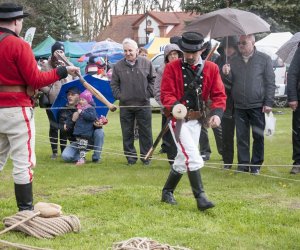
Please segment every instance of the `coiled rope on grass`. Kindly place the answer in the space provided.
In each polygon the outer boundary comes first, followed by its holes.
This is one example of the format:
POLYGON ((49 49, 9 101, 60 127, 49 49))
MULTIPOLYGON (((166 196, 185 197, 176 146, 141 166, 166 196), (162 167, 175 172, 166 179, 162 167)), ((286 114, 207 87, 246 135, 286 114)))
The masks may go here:
MULTIPOLYGON (((45 218, 38 216, 33 218, 28 221, 21 224, 12 230, 23 232, 28 235, 33 236, 40 239, 51 239, 57 236, 62 235, 69 232, 79 232, 81 227, 79 219, 75 215, 70 215, 66 216, 62 215, 63 216, 49 218, 45 218)), ((3 221, 5 227, 9 227, 31 216, 36 212, 33 211, 21 211, 12 216, 4 218, 3 221)))
POLYGON ((143 238, 135 237, 121 242, 113 243, 113 245, 112 250, 160 250, 191 250, 188 248, 171 246, 167 244, 162 244, 154 240, 147 238, 143 238))

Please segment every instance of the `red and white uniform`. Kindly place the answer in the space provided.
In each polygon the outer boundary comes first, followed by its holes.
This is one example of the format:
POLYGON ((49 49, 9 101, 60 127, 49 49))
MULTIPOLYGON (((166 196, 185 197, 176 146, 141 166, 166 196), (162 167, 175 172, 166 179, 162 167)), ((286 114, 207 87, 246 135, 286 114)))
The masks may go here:
MULTIPOLYGON (((13 164, 13 176, 15 184, 26 184, 31 182, 33 173, 31 169, 36 164, 35 147, 35 130, 34 117, 31 98, 25 92, 4 92, 0 87, 0 171, 2 170, 10 153, 13 164)), ((60 77, 57 72, 57 69, 49 72, 41 72, 39 71, 32 51, 28 43, 24 41, 13 32, 7 29, 0 28, 0 35, 4 32, 12 34, 3 39, 0 43, 0 56, 1 60, 0 67, 0 86, 24 85, 25 87, 29 86, 33 89, 38 89, 58 80, 60 77)))
MULTIPOLYGON (((173 165, 173 169, 177 172, 182 173, 187 171, 195 171, 204 166, 204 164, 199 152, 198 146, 201 129, 201 124, 196 120, 191 120, 189 121, 184 121, 180 131, 179 141, 176 143, 178 152, 173 165)), ((209 98, 211 101, 210 107, 211 111, 210 115, 217 115, 221 118, 226 106, 226 96, 223 83, 220 76, 218 66, 210 61, 206 62, 202 73, 203 77, 202 99, 206 102, 209 98)), ((182 70, 183 65, 181 60, 177 60, 166 65, 162 79, 161 88, 161 101, 164 107, 168 108, 171 111, 174 104, 178 103, 184 95, 184 77, 182 70)), ((174 128, 175 122, 173 119, 169 125, 174 139, 174 128)))

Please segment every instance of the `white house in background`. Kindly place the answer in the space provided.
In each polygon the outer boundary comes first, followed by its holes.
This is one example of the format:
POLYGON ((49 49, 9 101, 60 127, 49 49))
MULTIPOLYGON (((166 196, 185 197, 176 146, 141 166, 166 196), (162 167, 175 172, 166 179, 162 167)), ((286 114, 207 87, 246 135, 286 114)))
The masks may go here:
POLYGON ((151 37, 169 37, 181 35, 186 25, 199 15, 195 13, 187 12, 165 12, 149 11, 144 14, 124 15, 112 15, 110 24, 104 29, 96 39, 96 41, 101 41, 110 38, 115 41, 121 43, 123 39, 127 37, 131 38, 137 42, 139 46, 143 46, 149 42, 151 37))

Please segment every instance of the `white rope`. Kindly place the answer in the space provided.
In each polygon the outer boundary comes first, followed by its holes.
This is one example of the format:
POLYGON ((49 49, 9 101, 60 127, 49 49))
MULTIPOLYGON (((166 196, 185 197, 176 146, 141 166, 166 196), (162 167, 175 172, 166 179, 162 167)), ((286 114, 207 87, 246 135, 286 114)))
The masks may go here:
MULTIPOLYGON (((133 156, 130 154, 126 154, 121 148, 117 150, 114 148, 108 148, 103 145, 103 146, 102 150, 98 150, 101 154, 102 155, 114 155, 120 157, 129 156, 137 159, 145 157, 145 155, 139 155, 137 152, 137 156, 133 156)), ((276 179, 294 182, 300 182, 300 180, 295 179, 291 178, 288 178, 277 176, 268 175, 260 173, 259 177, 260 176, 263 177, 276 179)), ((224 170, 223 166, 227 164, 220 163, 206 162, 205 163, 205 167, 213 169, 224 170), (222 165, 222 167, 212 167, 215 165, 222 165)), ((252 165, 250 166, 268 167, 282 167, 289 168, 294 167, 294 165, 288 164, 282 163, 284 164, 270 164, 256 165, 252 165)), ((161 158, 155 157, 155 153, 154 156, 150 159, 152 160, 164 162, 168 162, 169 160, 165 158, 161 158)), ((42 140, 36 139, 38 142, 49 145, 51 143, 47 140, 42 140)), ((250 174, 246 172, 242 172, 230 169, 229 168, 229 172, 231 171, 235 173, 248 174, 250 174)), ((233 163, 232 166, 249 166, 251 165, 249 164, 241 164, 233 163)), ((50 137, 42 135, 38 134, 36 135, 41 137, 48 138, 50 137)), ((94 146, 92 145, 87 145, 92 148, 94 146)), ((56 143, 57 145, 60 143, 56 143)))
POLYGON ((154 240, 147 238, 134 237, 124 241, 113 243, 113 245, 112 250, 191 250, 191 249, 183 247, 175 246, 171 246, 167 244, 162 244, 154 240))
MULTIPOLYGON (((57 236, 70 232, 79 232, 81 228, 80 222, 78 218, 72 214, 68 216, 62 216, 50 218, 45 218, 38 216, 29 220, 29 221, 23 223, 11 230, 13 230, 22 232, 40 239, 51 239, 57 236)), ((15 215, 8 217, 4 218, 3 221, 5 227, 9 227, 17 223, 22 220, 31 216, 36 212, 30 211, 26 210, 28 211, 23 211, 19 212, 15 215)))

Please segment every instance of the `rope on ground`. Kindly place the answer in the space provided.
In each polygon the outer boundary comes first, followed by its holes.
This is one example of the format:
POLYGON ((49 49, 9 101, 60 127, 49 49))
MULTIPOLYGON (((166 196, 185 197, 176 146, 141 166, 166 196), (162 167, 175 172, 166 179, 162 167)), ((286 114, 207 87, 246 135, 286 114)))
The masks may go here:
POLYGON ((112 250, 137 250, 141 249, 146 250, 191 250, 188 248, 171 246, 167 244, 162 244, 158 242, 148 238, 143 238, 136 237, 120 242, 113 243, 113 245, 112 250))
MULTIPOLYGON (((52 250, 48 248, 42 248, 26 245, 17 243, 13 243, 8 241, 2 240, 0 240, 0 246, 1 244, 3 245, 12 247, 17 249, 26 250, 52 250)), ((2 249, 1 247, 0 249, 2 249)))
MULTIPOLYGON (((28 221, 21 224, 15 228, 13 230, 22 232, 31 236, 41 239, 51 239, 57 236, 70 232, 79 232, 81 227, 79 219, 73 215, 67 216, 62 216, 50 218, 45 218, 38 216, 28 221)), ((4 222, 5 227, 9 227, 17 223, 22 220, 31 216, 36 212, 32 211, 22 211, 14 215, 3 219, 3 224, 4 222)))

